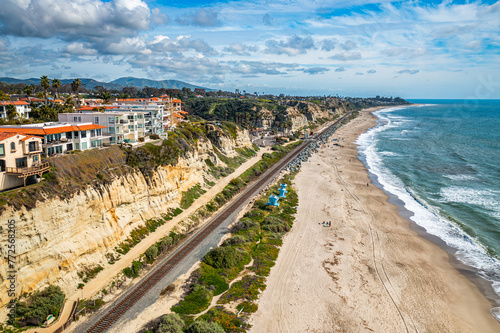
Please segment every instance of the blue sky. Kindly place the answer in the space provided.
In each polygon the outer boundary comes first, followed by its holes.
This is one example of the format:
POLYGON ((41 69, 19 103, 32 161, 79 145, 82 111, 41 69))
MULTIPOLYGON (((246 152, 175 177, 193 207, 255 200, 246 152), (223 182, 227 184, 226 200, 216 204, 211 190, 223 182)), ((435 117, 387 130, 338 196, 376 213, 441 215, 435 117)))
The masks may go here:
POLYGON ((297 0, 220 1, 100 0, 3 0, 0 9, 0 76, 26 78, 47 75, 51 78, 92 78, 107 82, 126 75, 156 79, 176 79, 216 89, 269 93, 366 96, 380 95, 410 98, 500 98, 500 1, 424 1, 344 0, 331 1, 297 0))

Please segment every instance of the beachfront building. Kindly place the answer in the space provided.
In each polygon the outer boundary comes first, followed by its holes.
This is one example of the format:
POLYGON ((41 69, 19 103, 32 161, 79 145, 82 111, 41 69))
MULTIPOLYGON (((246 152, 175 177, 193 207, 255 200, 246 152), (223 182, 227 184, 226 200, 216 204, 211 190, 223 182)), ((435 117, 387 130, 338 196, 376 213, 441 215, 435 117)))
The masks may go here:
POLYGON ((8 125, 0 126, 0 133, 16 133, 24 135, 28 135, 37 136, 42 138, 42 148, 45 156, 54 156, 68 151, 77 150, 84 150, 101 147, 109 143, 110 137, 103 134, 102 131, 105 126, 90 123, 68 123, 51 122, 26 125, 8 125))
POLYGON ((49 171, 49 164, 41 162, 42 144, 42 138, 37 136, 20 134, 14 132, 0 133, 0 191, 25 185, 28 183, 36 181, 36 177, 40 178, 44 172, 49 171))
POLYGON ((7 106, 10 105, 14 105, 16 109, 16 111, 22 119, 23 118, 29 118, 29 113, 31 112, 31 108, 30 108, 28 103, 24 101, 0 101, 0 118, 6 119, 7 117, 7 106))
POLYGON ((118 108, 113 108, 105 107, 106 112, 101 112, 85 111, 85 108, 80 108, 78 113, 61 113, 57 116, 59 121, 73 123, 90 122, 97 125, 102 125, 106 127, 102 129, 102 135, 110 137, 109 142, 111 144, 117 144, 126 142, 133 143, 137 142, 146 135, 145 120, 146 112, 126 112, 114 111, 118 108))
POLYGON ((101 110, 106 112, 111 111, 121 113, 144 113, 144 135, 147 136, 152 134, 156 134, 166 138, 167 129, 173 127, 178 123, 183 120, 184 116, 187 112, 182 111, 182 101, 179 99, 172 99, 168 96, 164 95, 160 97, 118 99, 112 100, 112 104, 104 105, 97 103, 85 105, 78 109, 78 112, 87 112, 101 110))

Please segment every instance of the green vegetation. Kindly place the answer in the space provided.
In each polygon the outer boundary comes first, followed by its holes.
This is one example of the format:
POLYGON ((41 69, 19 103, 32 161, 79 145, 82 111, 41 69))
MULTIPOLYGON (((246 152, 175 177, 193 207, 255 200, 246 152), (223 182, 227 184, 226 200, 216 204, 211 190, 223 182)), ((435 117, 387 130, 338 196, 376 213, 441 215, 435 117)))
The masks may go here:
POLYGON ((218 324, 215 322, 207 322, 202 320, 198 320, 193 323, 187 328, 186 333, 223 333, 225 332, 223 328, 218 324))
POLYGON ((198 313, 206 309, 209 305, 211 301, 213 295, 212 291, 208 290, 204 285, 195 284, 191 290, 179 304, 172 307, 172 311, 181 314, 189 314, 198 313))
POLYGON ((99 265, 93 268, 85 268, 84 270, 77 273, 80 278, 82 279, 83 283, 87 283, 87 282, 95 277, 98 273, 104 269, 102 266, 99 265))
POLYGON ((131 248, 137 244, 150 233, 156 231, 157 228, 181 213, 183 209, 178 208, 174 209, 170 209, 169 213, 165 214, 159 219, 150 219, 146 221, 144 225, 138 227, 133 230, 132 231, 127 239, 119 244, 115 249, 116 252, 123 255, 127 253, 131 248))
POLYGON ((182 194, 180 206, 182 209, 186 209, 190 207, 194 201, 198 198, 203 194, 207 192, 200 187, 202 186, 198 184, 187 190, 189 191, 182 192, 182 194))
POLYGON ((25 302, 18 301, 16 308, 15 318, 10 318, 11 323, 18 327, 29 326, 40 326, 50 313, 57 318, 64 303, 65 296, 60 287, 52 285, 42 290, 34 292, 25 302))
POLYGON ((183 333, 184 322, 181 317, 177 314, 176 313, 172 313, 170 314, 164 315, 161 319, 161 321, 157 331, 157 333, 183 333))
MULTIPOLYGON (((296 207, 298 203, 298 196, 290 185, 294 175, 287 175, 283 181, 289 185, 287 198, 280 200, 280 207, 271 207, 265 205, 267 196, 278 192, 278 185, 274 185, 261 199, 256 200, 253 206, 231 229, 232 236, 223 242, 221 246, 213 249, 206 254, 200 268, 191 274, 189 289, 181 302, 172 308, 173 311, 182 315, 187 326, 192 319, 191 315, 199 313, 207 308, 213 296, 222 294, 218 304, 236 303, 243 317, 257 310, 258 306, 254 303, 266 286, 265 279, 277 259, 283 236, 292 226, 296 207), (245 270, 245 264, 249 264, 253 258, 253 263, 247 269, 255 274, 245 274, 240 281, 233 283, 228 290, 229 283, 245 270)), ((217 322, 226 332, 244 332, 249 327, 242 318, 235 314, 219 306, 210 309, 207 313, 201 316, 193 324, 203 320, 217 322)), ((245 185, 249 178, 240 177, 231 182, 227 187, 231 189, 245 185)), ((274 153, 266 155, 266 160, 271 160, 280 154, 284 154, 290 147, 278 148, 274 153)), ((253 171, 248 173, 247 177, 254 175, 253 171)), ((225 199, 224 195, 218 198, 225 199)))

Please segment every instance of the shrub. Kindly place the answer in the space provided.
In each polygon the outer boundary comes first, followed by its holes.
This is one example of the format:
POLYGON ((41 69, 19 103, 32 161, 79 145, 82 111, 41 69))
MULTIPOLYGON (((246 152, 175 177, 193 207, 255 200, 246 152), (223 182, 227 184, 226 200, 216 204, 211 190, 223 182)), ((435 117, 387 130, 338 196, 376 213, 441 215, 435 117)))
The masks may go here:
POLYGON ((212 292, 206 289, 205 286, 199 285, 195 285, 192 291, 178 304, 173 307, 172 310, 173 311, 180 314, 195 314, 200 312, 206 309, 210 304, 213 295, 212 292))
POLYGON ((220 270, 218 270, 204 263, 202 263, 200 270, 201 274, 198 280, 200 283, 210 288, 214 287, 213 291, 214 295, 218 295, 225 291, 230 287, 226 280, 221 274, 220 270))
POLYGON ((151 134, 150 137, 150 139, 155 140, 160 139, 159 135, 155 134, 151 134))
POLYGON ((263 221, 262 224, 262 229, 265 230, 273 232, 281 233, 286 232, 290 230, 290 228, 289 224, 278 217, 274 216, 266 216, 263 221))
POLYGON ((139 137, 138 140, 140 142, 144 142, 145 141, 144 137, 139 137))
POLYGON ((229 246, 233 245, 242 244, 248 241, 248 239, 244 236, 240 235, 237 235, 225 240, 221 246, 229 246))
POLYGON ((233 247, 219 247, 213 249, 205 255, 204 260, 205 263, 215 268, 229 268, 237 266, 239 262, 243 259, 242 253, 238 251, 233 247))
POLYGON ((224 329, 218 324, 215 322, 208 322, 200 320, 196 321, 187 328, 186 333, 225 333, 224 329))
POLYGON ((182 333, 183 331, 182 329, 184 325, 184 321, 181 318, 177 313, 171 313, 166 315, 161 318, 161 321, 157 330, 157 333, 182 333))

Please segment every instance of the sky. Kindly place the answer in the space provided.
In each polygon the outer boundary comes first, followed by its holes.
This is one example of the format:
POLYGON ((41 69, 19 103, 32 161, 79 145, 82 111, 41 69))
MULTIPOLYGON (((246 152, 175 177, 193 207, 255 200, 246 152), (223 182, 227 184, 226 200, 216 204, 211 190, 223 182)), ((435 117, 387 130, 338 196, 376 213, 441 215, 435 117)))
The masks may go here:
POLYGON ((50 78, 90 78, 107 82, 126 76, 158 80, 175 79, 210 88, 232 91, 239 89, 248 92, 300 95, 333 95, 367 97, 376 95, 415 98, 500 99, 500 1, 417 1, 349 0, 324 1, 306 0, 181 1, 145 0, 3 0, 0 9, 0 76, 28 78, 46 75, 50 78))

